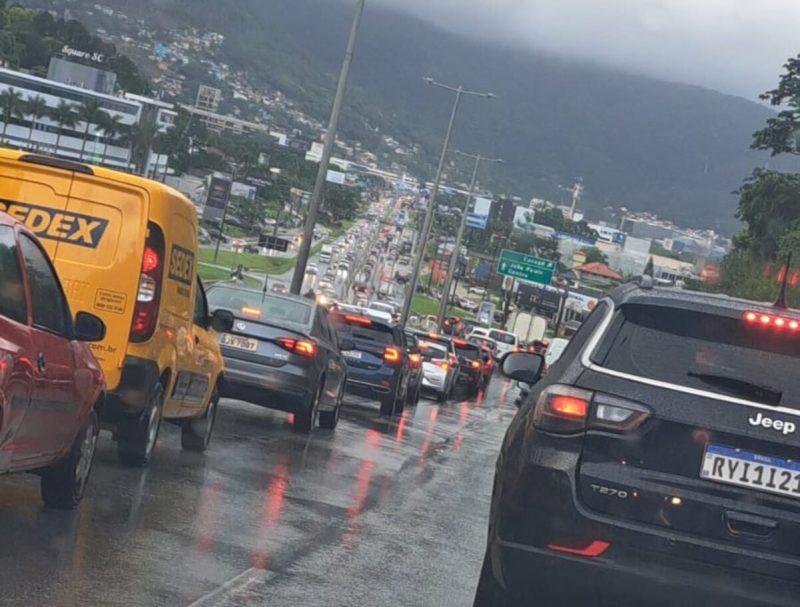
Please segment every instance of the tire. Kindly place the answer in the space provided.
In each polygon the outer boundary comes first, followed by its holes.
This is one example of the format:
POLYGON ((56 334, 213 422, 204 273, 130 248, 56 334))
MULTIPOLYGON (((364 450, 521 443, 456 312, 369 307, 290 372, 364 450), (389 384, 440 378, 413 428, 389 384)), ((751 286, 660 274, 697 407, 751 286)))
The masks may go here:
POLYGON ((155 385, 148 400, 148 405, 144 411, 138 415, 125 417, 118 424, 117 432, 118 440, 117 444, 118 458, 122 464, 134 467, 141 467, 147 464, 151 457, 158 438, 162 419, 164 388, 160 380, 155 385))
POLYGON ((99 431, 98 418, 96 412, 92 410, 85 425, 78 434, 68 455, 59 463, 43 470, 40 483, 41 496, 46 506, 56 509, 65 510, 74 509, 82 500, 91 472, 99 431))
POLYGON ((446 388, 439 394, 438 398, 438 402, 442 404, 446 403, 448 399, 448 391, 446 388))
POLYGON ((295 412, 294 417, 293 431, 299 434, 310 434, 316 424, 318 413, 318 407, 324 388, 324 378, 320 378, 320 388, 307 407, 295 412))
POLYGON ((344 384, 340 391, 334 411, 319 411, 319 426, 324 429, 329 430, 334 430, 338 424, 341 409, 344 395, 344 384))
POLYGON ((182 448, 192 451, 202 452, 206 450, 210 442, 218 410, 219 400, 219 396, 218 389, 215 387, 209 400, 205 414, 199 418, 183 420, 181 424, 181 440, 182 448))
POLYGON ((380 410, 380 414, 385 417, 389 417, 393 415, 397 409, 397 404, 399 400, 397 392, 391 394, 385 399, 381 401, 380 410))
POLYGON ((414 390, 409 392, 406 401, 406 406, 416 406, 419 400, 420 390, 419 385, 414 388, 414 390))

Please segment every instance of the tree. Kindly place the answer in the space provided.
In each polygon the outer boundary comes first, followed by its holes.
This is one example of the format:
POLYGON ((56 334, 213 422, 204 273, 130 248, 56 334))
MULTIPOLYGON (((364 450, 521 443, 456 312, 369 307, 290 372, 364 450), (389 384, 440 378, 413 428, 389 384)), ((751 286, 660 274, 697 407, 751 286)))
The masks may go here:
POLYGON ((99 117, 98 125, 105 138, 105 142, 101 159, 101 164, 105 163, 107 151, 108 147, 120 133, 123 126, 121 122, 121 118, 115 114, 104 113, 99 117))
POLYGON ((99 101, 93 98, 89 98, 77 107, 77 112, 79 121, 84 123, 83 138, 80 155, 82 161, 84 158, 86 144, 89 136, 88 134, 91 125, 100 123, 104 118, 105 112, 101 109, 99 101))
POLYGON ((48 107, 46 101, 43 97, 36 95, 36 96, 28 99, 25 105, 25 113, 31 118, 31 124, 29 129, 28 144, 29 149, 31 146, 33 132, 37 123, 40 119, 48 114, 48 107))
POLYGON ((55 147, 55 153, 58 154, 60 146, 61 135, 64 128, 74 128, 79 120, 76 111, 75 113, 74 105, 62 99, 56 108, 51 111, 51 117, 58 125, 58 130, 55 147))
POLYGON ((608 264, 608 259, 606 255, 596 247, 592 247, 583 250, 586 257, 585 263, 597 263, 608 264))
POLYGON ((159 127, 157 123, 155 113, 147 110, 133 127, 131 132, 132 138, 132 156, 137 169, 138 174, 144 175, 159 132, 159 127))
POLYGON ((647 276, 654 277, 654 260, 652 256, 650 256, 643 271, 643 275, 647 276))
POLYGON ((12 87, 4 91, 0 92, 0 106, 3 116, 3 125, 2 136, 4 143, 6 140, 6 135, 7 127, 12 117, 19 116, 23 109, 23 105, 22 94, 12 87))
POLYGON ((330 185, 326 188, 324 211, 333 222, 339 222, 343 220, 350 220, 354 219, 359 208, 360 204, 360 195, 358 190, 349 187, 334 185, 330 185))
POLYGON ((255 199, 251 200, 245 197, 237 196, 231 198, 230 214, 237 218, 248 234, 252 234, 259 233, 267 213, 267 203, 264 199, 256 197, 255 199))

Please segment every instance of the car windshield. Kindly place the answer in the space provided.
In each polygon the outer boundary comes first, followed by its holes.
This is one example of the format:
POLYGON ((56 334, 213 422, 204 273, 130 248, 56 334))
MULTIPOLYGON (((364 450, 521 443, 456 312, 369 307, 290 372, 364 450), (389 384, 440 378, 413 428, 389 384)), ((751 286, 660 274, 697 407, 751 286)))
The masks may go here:
POLYGON ((239 317, 277 323, 286 322, 298 325, 308 325, 311 316, 312 306, 304 301, 277 296, 255 291, 218 286, 208 290, 208 302, 211 309, 225 309, 229 310, 239 317))
POLYGON ((363 316, 336 312, 330 315, 330 319, 340 339, 349 338, 382 344, 390 345, 394 343, 395 338, 391 328, 385 324, 378 322, 363 316))
POLYGON ((745 322, 740 315, 734 317, 650 305, 626 305, 620 311, 608 335, 593 357, 600 364, 610 369, 671 383, 767 403, 800 409, 800 377, 792 371, 800 361, 800 342, 791 333, 781 333, 745 322))
POLYGON ((489 333, 489 337, 498 343, 501 343, 509 345, 513 345, 516 343, 516 339, 515 335, 509 333, 498 331, 492 331, 489 333))

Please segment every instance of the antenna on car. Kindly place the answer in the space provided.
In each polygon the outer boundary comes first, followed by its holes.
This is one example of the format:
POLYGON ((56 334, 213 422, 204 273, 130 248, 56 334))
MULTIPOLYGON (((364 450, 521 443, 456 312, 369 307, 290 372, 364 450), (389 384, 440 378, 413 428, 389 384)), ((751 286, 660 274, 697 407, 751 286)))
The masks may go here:
POLYGON ((783 276, 781 281, 781 285, 778 297, 776 301, 773 305, 773 307, 783 309, 788 309, 788 306, 786 302, 786 292, 789 279, 789 271, 791 264, 792 254, 790 251, 787 256, 786 264, 784 268, 782 268, 783 276))

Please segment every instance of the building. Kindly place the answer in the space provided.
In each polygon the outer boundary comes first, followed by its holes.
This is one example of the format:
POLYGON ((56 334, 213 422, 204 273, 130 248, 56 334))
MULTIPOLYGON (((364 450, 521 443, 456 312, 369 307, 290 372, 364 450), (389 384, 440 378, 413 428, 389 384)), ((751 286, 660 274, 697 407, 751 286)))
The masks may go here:
POLYGON ((191 114, 194 118, 203 124, 208 129, 217 133, 228 132, 235 134, 258 133, 269 135, 270 127, 264 124, 247 121, 231 116, 224 115, 198 108, 193 106, 181 105, 181 107, 191 114))
MULTIPOLYGON (((52 154, 67 158, 129 171, 139 169, 132 166, 132 130, 147 112, 154 112, 159 131, 164 132, 174 124, 177 114, 171 104, 141 96, 128 94, 123 97, 114 96, 20 72, 0 68, 0 92, 12 89, 20 94, 23 102, 39 96, 43 99, 49 112, 45 115, 37 117, 27 114, 4 125, 0 119, 0 138, 4 145, 52 154), (50 114, 63 102, 70 104, 75 112, 90 99, 96 101, 102 111, 111 116, 116 116, 119 121, 118 132, 108 137, 100 125, 76 119, 74 123, 60 123, 50 114)), ((147 164, 141 171, 144 175, 154 176, 162 174, 166 169, 167 159, 165 155, 151 154, 147 164)))
POLYGON ((599 289, 607 289, 615 287, 623 281, 623 276, 611 269, 608 265, 597 262, 592 262, 574 269, 579 274, 582 285, 599 289))
POLYGON ((213 113, 217 113, 222 99, 222 92, 220 89, 201 84, 198 89, 195 106, 198 109, 213 113))
POLYGON ((97 92, 110 95, 114 93, 117 77, 114 72, 74 62, 58 57, 51 57, 47 74, 47 79, 65 84, 69 84, 97 92))

